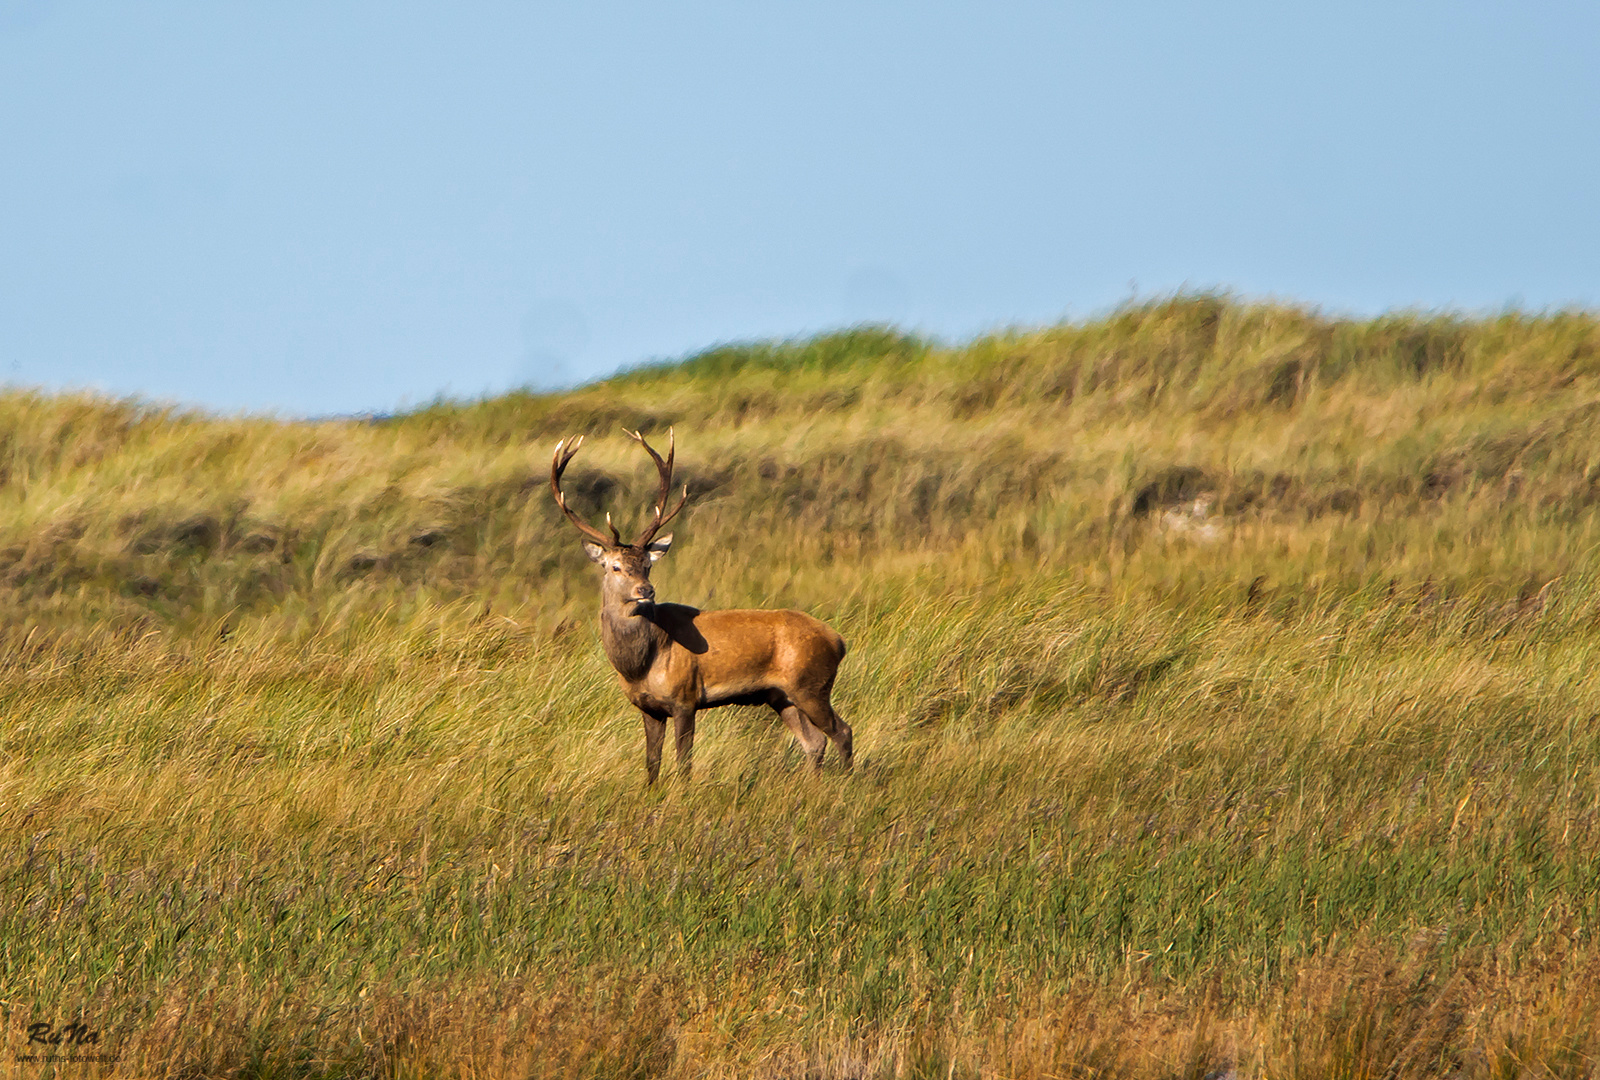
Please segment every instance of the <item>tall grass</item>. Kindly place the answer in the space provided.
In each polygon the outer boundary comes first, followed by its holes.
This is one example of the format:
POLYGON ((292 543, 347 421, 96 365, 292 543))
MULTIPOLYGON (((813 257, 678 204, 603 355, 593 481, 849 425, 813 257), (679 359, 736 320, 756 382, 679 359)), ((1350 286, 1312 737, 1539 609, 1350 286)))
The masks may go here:
POLYGON ((556 396, 516 395, 365 423, 228 420, 128 403, 11 393, 0 405, 0 1010, 18 1074, 243 1076, 1593 1076, 1600 1047, 1600 590, 1594 568, 1600 488, 1600 323, 1585 313, 1340 321, 1293 309, 1181 296, 1084 323, 944 348, 878 329, 717 350, 556 396), (634 520, 653 488, 644 458, 615 428, 673 426, 693 499, 656 579, 663 596, 705 606, 799 606, 829 620, 851 643, 835 701, 857 731, 858 770, 812 777, 769 712, 726 708, 703 718, 695 780, 644 788, 641 737, 596 641, 592 572, 544 487, 554 440, 592 433, 567 485, 584 511, 634 520), (28 1025, 81 1020, 99 1032, 100 1063, 26 1063, 28 1025))

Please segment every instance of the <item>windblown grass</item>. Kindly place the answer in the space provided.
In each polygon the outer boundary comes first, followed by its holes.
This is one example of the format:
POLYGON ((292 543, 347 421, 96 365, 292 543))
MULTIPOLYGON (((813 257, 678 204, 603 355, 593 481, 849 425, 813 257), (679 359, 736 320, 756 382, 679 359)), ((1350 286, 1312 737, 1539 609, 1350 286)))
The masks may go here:
POLYGON ((1183 296, 1084 324, 942 348, 870 328, 801 342, 723 348, 568 393, 439 406, 378 423, 226 420, 124 403, 13 394, 0 401, 0 1001, 14 1070, 30 1023, 88 1021, 118 1063, 63 1065, 62 1075, 417 1076, 1594 1076, 1600 1041, 1600 599, 1600 322, 1585 314, 1335 321, 1297 310, 1183 296), (767 712, 725 709, 704 717, 695 781, 643 788, 642 739, 597 645, 592 572, 544 487, 556 438, 592 432, 568 485, 588 513, 638 514, 652 477, 617 427, 671 425, 694 499, 656 580, 664 596, 706 606, 797 605, 831 621, 851 643, 835 702, 857 730, 858 772, 810 777, 767 712))

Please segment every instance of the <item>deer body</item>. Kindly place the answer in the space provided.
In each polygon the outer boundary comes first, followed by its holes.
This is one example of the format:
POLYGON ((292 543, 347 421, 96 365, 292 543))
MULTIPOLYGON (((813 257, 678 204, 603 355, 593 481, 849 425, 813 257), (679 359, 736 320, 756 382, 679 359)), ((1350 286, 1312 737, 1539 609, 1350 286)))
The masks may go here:
POLYGON ((830 697, 837 669, 847 650, 843 639, 828 625, 802 612, 786 610, 729 610, 705 612, 685 605, 657 603, 649 577, 650 567, 670 549, 671 535, 657 539, 655 533, 683 507, 688 491, 670 513, 663 514, 671 476, 672 449, 664 462, 637 432, 632 435, 652 456, 661 475, 661 490, 652 521, 633 544, 624 544, 613 525, 611 539, 585 523, 567 507, 559 486, 560 477, 582 438, 558 444, 552 464, 552 490, 561 509, 585 535, 584 550, 602 571, 600 626, 603 646, 629 701, 641 711, 645 728, 647 774, 651 784, 657 780, 667 719, 673 720, 679 769, 686 776, 690 772, 697 711, 729 704, 768 705, 778 713, 818 769, 829 738, 835 740, 847 768, 854 757, 852 731, 832 709, 830 697))

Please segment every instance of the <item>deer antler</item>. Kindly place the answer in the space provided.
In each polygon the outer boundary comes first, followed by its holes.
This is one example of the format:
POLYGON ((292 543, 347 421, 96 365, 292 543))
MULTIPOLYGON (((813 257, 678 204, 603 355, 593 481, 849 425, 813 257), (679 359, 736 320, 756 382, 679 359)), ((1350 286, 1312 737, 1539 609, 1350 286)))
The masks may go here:
POLYGON ((602 533, 582 520, 567 504, 560 486, 560 481, 566 467, 582 445, 583 436, 576 436, 569 440, 565 439, 557 444, 552 460, 551 475, 551 489, 556 502, 567 518, 587 537, 607 547, 624 547, 620 534, 612 523, 609 512, 605 519, 613 536, 609 539, 602 533))
POLYGON ((656 465, 660 480, 660 489, 654 508, 653 519, 647 522, 634 543, 634 547, 643 548, 653 540, 660 529, 681 511, 688 498, 687 484, 683 488, 683 492, 676 506, 669 512, 664 513, 667 500, 671 492, 673 464, 675 453, 675 438, 673 432, 669 427, 669 449, 665 460, 650 446, 638 430, 627 433, 644 448, 656 465))

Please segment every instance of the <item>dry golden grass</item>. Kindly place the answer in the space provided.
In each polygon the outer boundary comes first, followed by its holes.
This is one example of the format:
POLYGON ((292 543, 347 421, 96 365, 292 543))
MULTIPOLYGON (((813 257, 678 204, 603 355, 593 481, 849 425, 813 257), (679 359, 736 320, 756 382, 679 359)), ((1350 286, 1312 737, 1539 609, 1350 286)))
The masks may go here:
POLYGON ((943 349, 877 330, 721 350, 556 396, 519 395, 374 421, 227 420, 124 403, 10 394, 0 410, 0 1005, 10 1072, 29 1076, 27 1026, 88 1022, 116 1063, 63 1063, 54 1075, 332 1076, 1267 1077, 1595 1076, 1600 1006, 1600 588, 1600 323, 1585 314, 1336 321, 1289 309, 1186 296, 1090 322, 943 349), (547 497, 547 457, 557 437, 593 433, 568 485, 587 513, 638 514, 652 479, 619 425, 678 429, 681 472, 695 496, 656 579, 663 596, 704 606, 797 605, 832 622, 852 644, 835 700, 857 731, 858 772, 811 777, 768 713, 730 708, 704 717, 694 782, 644 789, 640 733, 598 648, 590 567, 547 497))

